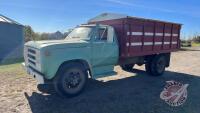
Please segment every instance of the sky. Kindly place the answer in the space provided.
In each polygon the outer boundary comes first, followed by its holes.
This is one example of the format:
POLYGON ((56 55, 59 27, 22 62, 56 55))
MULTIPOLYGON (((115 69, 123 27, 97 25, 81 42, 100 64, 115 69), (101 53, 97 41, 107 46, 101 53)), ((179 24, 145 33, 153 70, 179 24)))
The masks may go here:
POLYGON ((63 32, 70 28, 72 28, 80 24, 86 23, 89 19, 98 15, 105 12, 112 13, 116 13, 139 17, 175 22, 183 24, 181 33, 182 37, 190 36, 196 33, 200 33, 200 0, 0 0, 0 13, 24 25, 29 25, 37 32, 54 32, 59 30, 63 32))

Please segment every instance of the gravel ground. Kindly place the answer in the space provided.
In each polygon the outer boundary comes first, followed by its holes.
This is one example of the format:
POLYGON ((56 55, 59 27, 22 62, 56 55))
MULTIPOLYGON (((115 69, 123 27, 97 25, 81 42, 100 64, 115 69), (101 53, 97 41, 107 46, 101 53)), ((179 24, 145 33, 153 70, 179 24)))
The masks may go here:
POLYGON ((135 66, 135 69, 131 72, 122 71, 119 66, 115 68, 117 75, 107 77, 96 80, 90 80, 86 89, 82 94, 76 97, 72 98, 66 98, 64 99, 57 96, 53 90, 48 90, 47 93, 43 93, 37 90, 36 81, 30 77, 28 77, 21 67, 20 64, 16 64, 4 66, 0 66, 0 84, 0 113, 199 113, 200 111, 200 47, 196 47, 188 50, 183 50, 178 52, 172 53, 171 66, 167 70, 163 76, 157 77, 153 77, 146 74, 144 70, 144 66, 135 66), (159 95, 168 80, 174 80, 185 84, 189 84, 188 91, 188 97, 185 103, 178 107, 172 107, 167 104, 162 100, 160 99, 159 95))

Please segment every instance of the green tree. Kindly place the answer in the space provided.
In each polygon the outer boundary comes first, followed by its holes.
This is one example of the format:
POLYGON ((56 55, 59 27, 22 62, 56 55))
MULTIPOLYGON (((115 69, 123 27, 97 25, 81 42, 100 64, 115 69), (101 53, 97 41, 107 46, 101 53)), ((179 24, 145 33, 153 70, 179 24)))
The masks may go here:
POLYGON ((200 43, 200 34, 196 33, 195 33, 192 38, 192 41, 198 43, 200 43))
POLYGON ((49 34, 47 33, 42 33, 40 36, 40 40, 48 40, 48 38, 49 34))
POLYGON ((36 37, 34 36, 35 34, 32 28, 30 27, 32 26, 25 26, 24 29, 25 42, 33 40, 36 40, 34 38, 36 37))

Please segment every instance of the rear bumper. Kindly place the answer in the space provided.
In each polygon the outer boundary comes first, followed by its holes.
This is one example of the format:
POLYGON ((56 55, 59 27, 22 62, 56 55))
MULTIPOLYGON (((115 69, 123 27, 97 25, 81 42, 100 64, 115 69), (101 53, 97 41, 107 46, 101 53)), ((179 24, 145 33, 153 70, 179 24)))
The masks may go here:
POLYGON ((38 84, 44 84, 44 77, 39 73, 29 67, 26 66, 25 63, 22 63, 22 67, 26 70, 27 73, 37 80, 38 84))

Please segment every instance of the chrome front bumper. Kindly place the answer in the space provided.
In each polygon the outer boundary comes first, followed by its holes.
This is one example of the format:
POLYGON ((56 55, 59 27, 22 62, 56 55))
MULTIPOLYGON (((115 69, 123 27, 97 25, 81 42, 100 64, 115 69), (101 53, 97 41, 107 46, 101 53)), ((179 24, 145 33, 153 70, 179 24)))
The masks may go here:
POLYGON ((25 63, 22 63, 23 68, 25 69, 27 73, 37 80, 38 84, 44 84, 44 78, 41 74, 26 66, 25 63))

